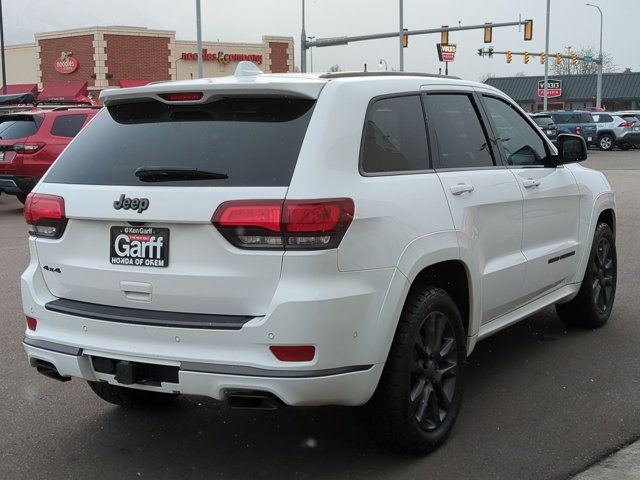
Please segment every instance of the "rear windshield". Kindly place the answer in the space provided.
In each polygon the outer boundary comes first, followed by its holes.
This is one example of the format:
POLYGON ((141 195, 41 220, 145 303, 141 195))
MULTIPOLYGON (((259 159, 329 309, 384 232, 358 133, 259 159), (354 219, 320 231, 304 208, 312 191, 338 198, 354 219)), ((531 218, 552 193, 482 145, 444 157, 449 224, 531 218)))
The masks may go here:
POLYGON ((539 126, 544 126, 542 127, 550 126, 554 125, 554 120, 550 117, 532 117, 535 123, 539 126))
POLYGON ((557 123, 561 124, 568 123, 594 123, 593 117, 587 112, 578 112, 574 113, 554 114, 553 116, 557 123))
POLYGON ((203 105, 169 105, 156 101, 119 105, 102 110, 71 143, 47 174, 45 181, 51 183, 106 185, 187 186, 288 186, 290 182, 313 109, 314 101, 279 97, 260 98, 250 97, 228 97, 203 105), (134 175, 139 167, 172 167, 203 170, 224 174, 229 178, 217 179, 179 180, 150 183, 143 182, 134 175))
POLYGON ((36 133, 44 119, 40 116, 26 115, 21 116, 8 116, 0 117, 0 139, 21 139, 27 137, 36 133))

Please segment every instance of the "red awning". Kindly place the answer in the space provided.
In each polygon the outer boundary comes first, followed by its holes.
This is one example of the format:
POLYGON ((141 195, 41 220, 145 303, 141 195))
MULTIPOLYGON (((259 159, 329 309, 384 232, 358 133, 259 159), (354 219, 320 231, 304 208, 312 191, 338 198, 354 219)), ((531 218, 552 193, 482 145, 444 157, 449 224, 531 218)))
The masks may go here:
POLYGON ((75 81, 77 82, 51 82, 46 85, 38 97, 38 100, 52 99, 59 100, 75 100, 81 97, 85 97, 88 95, 87 86, 87 82, 75 81))
MULTIPOLYGON (((16 94, 31 93, 37 96, 37 83, 22 83, 20 84, 7 84, 7 89, 6 94, 16 94)), ((0 94, 3 94, 3 90, 0 86, 0 94)))
POLYGON ((120 80, 119 83, 120 88, 126 88, 144 86, 152 82, 154 80, 120 80))

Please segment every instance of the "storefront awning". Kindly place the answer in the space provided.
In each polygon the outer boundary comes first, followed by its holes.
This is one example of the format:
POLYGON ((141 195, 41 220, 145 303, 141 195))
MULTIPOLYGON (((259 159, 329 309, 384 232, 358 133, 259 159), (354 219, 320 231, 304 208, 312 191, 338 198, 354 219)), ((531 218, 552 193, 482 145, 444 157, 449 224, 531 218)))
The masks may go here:
MULTIPOLYGON (((30 93, 37 95, 37 83, 22 83, 20 84, 7 84, 7 88, 6 95, 12 95, 30 93)), ((3 94, 3 89, 4 88, 0 87, 0 94, 3 94)))
POLYGON ((147 85, 153 81, 151 80, 120 80, 119 83, 120 88, 126 88, 143 86, 147 85))
POLYGON ((51 82, 46 85, 38 97, 38 100, 79 100, 87 97, 88 93, 87 88, 87 82, 51 82))

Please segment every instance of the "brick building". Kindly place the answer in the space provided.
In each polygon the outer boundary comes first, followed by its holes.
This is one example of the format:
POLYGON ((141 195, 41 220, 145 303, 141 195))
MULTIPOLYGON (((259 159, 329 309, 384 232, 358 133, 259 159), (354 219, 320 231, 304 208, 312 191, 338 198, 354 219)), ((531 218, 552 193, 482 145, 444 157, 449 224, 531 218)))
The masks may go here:
MULTIPOLYGON (((111 26, 107 27, 94 27, 35 34, 35 43, 9 46, 6 50, 7 83, 11 90, 25 88, 29 91, 36 88, 40 93, 41 98, 70 98, 87 95, 108 88, 134 86, 154 81, 188 79, 197 76, 197 47, 195 41, 176 40, 175 31, 155 30, 139 27, 111 26)), ((264 36, 262 43, 239 43, 203 42, 203 70, 206 77, 226 76, 233 73, 238 62, 242 60, 254 61, 264 72, 293 72, 293 37, 264 36)))

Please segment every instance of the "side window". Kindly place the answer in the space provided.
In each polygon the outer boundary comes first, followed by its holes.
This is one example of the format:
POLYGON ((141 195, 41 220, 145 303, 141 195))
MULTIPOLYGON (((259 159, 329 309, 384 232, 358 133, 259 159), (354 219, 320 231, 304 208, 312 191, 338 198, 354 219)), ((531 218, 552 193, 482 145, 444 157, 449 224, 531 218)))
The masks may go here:
POLYGON ((497 98, 484 96, 484 100, 489 114, 492 119, 497 130, 496 135, 499 142, 503 148, 508 165, 542 165, 546 154, 544 142, 534 127, 527 122, 512 106, 497 98))
POLYGON ((469 96, 465 94, 429 94, 424 98, 427 108, 429 124, 433 126, 437 141, 439 157, 439 168, 470 168, 495 166, 486 135, 477 112, 469 96))
POLYGON ((608 123, 613 122, 613 118, 609 115, 605 114, 601 114, 597 115, 593 115, 593 117, 594 121, 604 123, 608 123))
POLYGON ((425 170, 429 167, 426 128, 420 97, 416 95, 386 98, 375 101, 370 107, 365 120, 365 135, 362 152, 362 170, 367 173, 399 172, 425 170))
POLYGON ((85 114, 77 114, 75 115, 63 115, 56 118, 51 129, 51 134, 56 136, 73 137, 80 131, 86 119, 87 115, 85 114))

